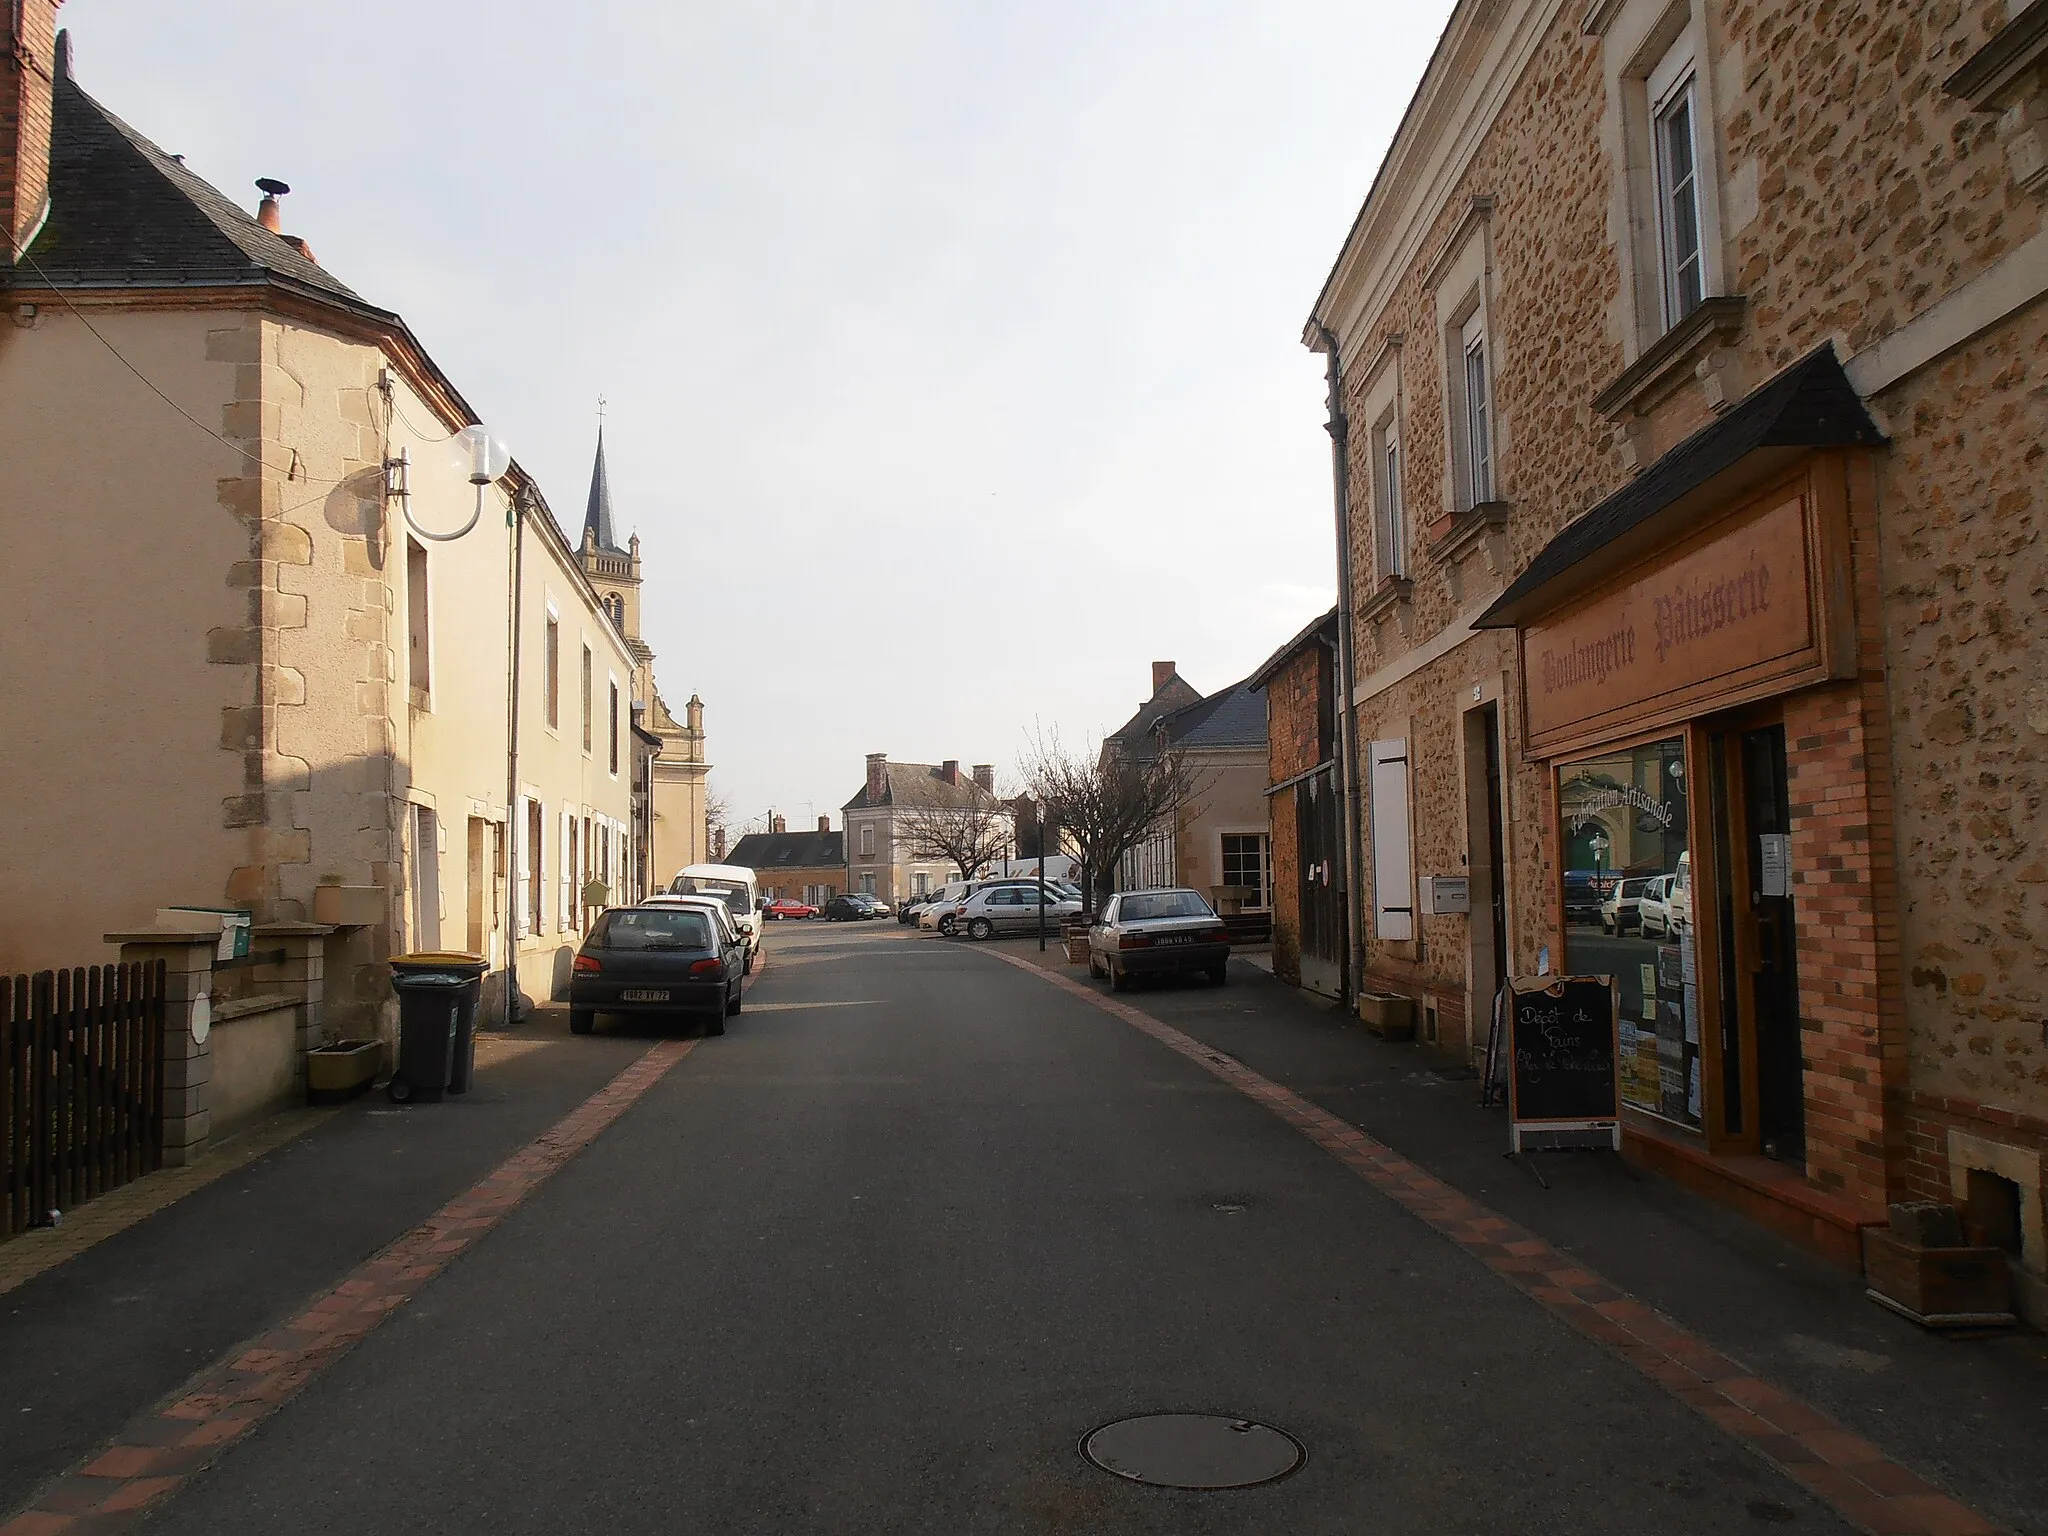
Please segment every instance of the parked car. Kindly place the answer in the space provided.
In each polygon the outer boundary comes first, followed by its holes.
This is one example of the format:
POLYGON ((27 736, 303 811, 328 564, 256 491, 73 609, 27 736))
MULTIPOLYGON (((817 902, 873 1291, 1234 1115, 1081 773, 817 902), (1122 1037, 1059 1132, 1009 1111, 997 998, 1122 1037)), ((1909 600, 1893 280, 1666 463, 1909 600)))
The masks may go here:
POLYGON ((1644 936, 1668 937, 1674 934, 1671 898, 1675 883, 1675 876, 1665 875, 1647 879, 1638 901, 1638 928, 1644 936))
POLYGON ((764 917, 770 920, 809 919, 819 915, 819 908, 807 903, 787 898, 776 898, 768 901, 762 909, 764 917))
POLYGON ((576 1035, 592 1032, 597 1014, 698 1012, 706 1017, 706 1034, 723 1035, 727 1019, 741 1013, 743 1002, 744 948, 702 908, 672 900, 604 910, 572 960, 570 983, 570 1028, 576 1035))
POLYGON ((829 921, 857 921, 866 920, 869 914, 867 906, 855 894, 840 894, 832 897, 823 905, 822 916, 829 921))
POLYGON ((1227 982, 1230 945, 1227 926, 1197 891, 1177 888, 1119 893, 1109 899, 1089 932, 1089 974, 1109 979, 1114 990, 1125 991, 1136 976, 1203 974, 1219 986, 1227 982))
POLYGON ((1624 877, 1614 887, 1600 907, 1600 921, 1603 931, 1610 934, 1621 934, 1640 929, 1639 900, 1651 877, 1624 877))
POLYGON ((917 924, 920 929, 932 929, 947 935, 952 934, 954 918, 962 904, 986 882, 959 881, 949 883, 931 897, 919 914, 917 924))
POLYGON ((738 946, 742 953, 742 975, 751 973, 755 952, 747 945, 745 932, 740 927, 727 902, 720 897, 702 894, 655 893, 638 905, 647 906, 675 906, 693 908, 707 913, 726 940, 738 946))
POLYGON ((759 950, 761 935, 760 909, 762 904, 754 871, 749 867, 718 864, 698 864, 684 867, 671 882, 670 891, 677 894, 706 894, 719 896, 726 901, 746 941, 750 957, 759 950))
POLYGON ((1611 873, 1586 870, 1566 870, 1563 881, 1565 923, 1596 925, 1601 922, 1601 907, 1607 895, 1619 877, 1611 873))
MULTIPOLYGON (((1037 886, 1008 882, 987 887, 968 898, 955 916, 955 932, 964 931, 970 939, 988 939, 999 933, 1036 932, 1041 910, 1037 886)), ((1079 901, 1058 899, 1049 888, 1043 909, 1045 925, 1056 934, 1061 919, 1079 913, 1079 901)))
POLYGON ((892 909, 873 894, 864 892, 852 893, 852 899, 863 908, 864 916, 870 920, 891 916, 892 909))

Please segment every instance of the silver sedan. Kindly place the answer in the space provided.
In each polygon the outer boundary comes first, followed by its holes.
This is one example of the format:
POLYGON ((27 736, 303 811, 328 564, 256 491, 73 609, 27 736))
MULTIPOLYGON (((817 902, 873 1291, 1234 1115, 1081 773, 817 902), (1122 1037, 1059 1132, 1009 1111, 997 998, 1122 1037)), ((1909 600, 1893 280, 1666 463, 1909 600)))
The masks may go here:
POLYGON ((1176 888, 1119 893, 1108 901, 1089 934, 1089 968, 1092 976, 1108 978, 1115 990, 1125 990, 1135 976, 1203 974, 1219 986, 1227 981, 1230 946, 1228 928, 1198 891, 1176 888))

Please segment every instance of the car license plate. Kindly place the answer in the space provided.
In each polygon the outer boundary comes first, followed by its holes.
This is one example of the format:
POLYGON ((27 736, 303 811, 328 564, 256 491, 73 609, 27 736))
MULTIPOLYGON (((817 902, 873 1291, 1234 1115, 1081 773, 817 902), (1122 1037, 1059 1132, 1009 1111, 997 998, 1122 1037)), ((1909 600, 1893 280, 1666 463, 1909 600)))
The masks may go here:
POLYGON ((671 997, 667 989, 627 989, 620 992, 621 1000, 625 1002, 655 1003, 668 1001, 671 997))
POLYGON ((1188 944, 1194 942, 1194 936, 1186 934, 1162 936, 1157 942, 1162 945, 1188 944))

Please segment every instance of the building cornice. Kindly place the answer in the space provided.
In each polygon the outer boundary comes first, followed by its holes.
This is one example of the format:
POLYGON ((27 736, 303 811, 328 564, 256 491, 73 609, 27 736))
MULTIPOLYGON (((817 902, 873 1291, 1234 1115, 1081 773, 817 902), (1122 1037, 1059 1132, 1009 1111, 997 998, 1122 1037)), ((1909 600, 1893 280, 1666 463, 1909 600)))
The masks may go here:
POLYGON ((1566 0, 1459 0, 1314 306, 1308 328, 1327 326, 1340 337, 1348 368, 1403 270, 1418 258, 1418 248, 1566 0))

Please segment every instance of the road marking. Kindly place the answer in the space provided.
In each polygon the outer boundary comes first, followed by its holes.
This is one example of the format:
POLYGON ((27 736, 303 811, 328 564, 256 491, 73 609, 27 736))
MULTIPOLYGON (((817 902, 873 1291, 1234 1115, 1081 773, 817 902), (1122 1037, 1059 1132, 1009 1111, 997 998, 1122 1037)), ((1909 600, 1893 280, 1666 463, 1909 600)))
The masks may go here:
POLYGON ((1754 1451, 1858 1528, 1875 1536, 1999 1536, 2000 1528, 1926 1482, 1833 1419, 1761 1377, 1529 1231, 1465 1196, 1366 1133, 1230 1057, 1126 1003, 1022 958, 991 949, 993 957, 1043 979, 1136 1028, 1224 1081, 1287 1123, 1386 1195, 1557 1316, 1754 1451))

